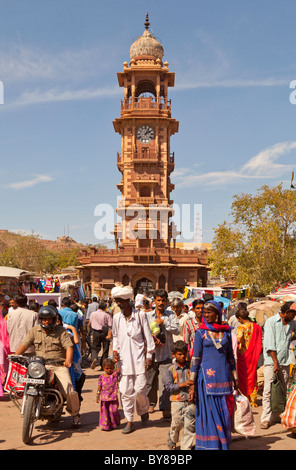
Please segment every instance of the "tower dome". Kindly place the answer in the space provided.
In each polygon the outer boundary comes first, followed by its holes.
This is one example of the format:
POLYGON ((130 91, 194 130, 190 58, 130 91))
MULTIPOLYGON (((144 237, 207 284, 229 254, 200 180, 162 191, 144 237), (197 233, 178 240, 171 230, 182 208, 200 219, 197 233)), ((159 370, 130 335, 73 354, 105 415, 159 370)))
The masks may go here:
POLYGON ((150 24, 148 17, 148 12, 146 15, 145 30, 142 36, 138 37, 138 39, 131 45, 129 53, 131 59, 142 57, 162 60, 164 53, 163 47, 159 41, 157 41, 155 37, 149 32, 149 28, 150 24))

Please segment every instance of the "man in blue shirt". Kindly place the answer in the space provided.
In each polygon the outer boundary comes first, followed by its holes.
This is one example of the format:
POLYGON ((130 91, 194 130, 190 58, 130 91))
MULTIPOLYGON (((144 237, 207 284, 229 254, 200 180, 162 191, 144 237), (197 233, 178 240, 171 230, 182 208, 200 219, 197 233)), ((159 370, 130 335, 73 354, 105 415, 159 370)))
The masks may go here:
POLYGON ((296 313, 296 304, 292 302, 287 302, 281 307, 281 311, 276 315, 270 318, 265 322, 264 329, 263 351, 264 357, 264 385, 262 405, 263 405, 263 411, 261 417, 261 428, 266 429, 271 425, 272 421, 279 422, 279 414, 272 413, 271 406, 271 385, 274 374, 278 374, 279 379, 283 387, 284 391, 287 391, 290 365, 293 361, 291 354, 292 352, 290 345, 291 341, 295 339, 296 329, 296 324, 294 320, 296 313))
POLYGON ((62 308, 59 312, 62 318, 64 324, 71 325, 75 327, 78 333, 78 314, 71 309, 70 306, 73 303, 69 297, 66 297, 62 299, 62 308))
POLYGON ((167 371, 172 363, 172 358, 171 349, 173 342, 173 335, 179 335, 181 330, 180 324, 178 318, 172 310, 166 310, 166 306, 168 298, 167 292, 163 289, 159 289, 155 291, 155 309, 146 313, 149 325, 153 322, 157 323, 163 336, 163 341, 159 340, 160 336, 159 334, 156 339, 155 359, 152 368, 148 369, 147 384, 147 393, 150 404, 149 412, 152 413, 156 405, 157 399, 157 390, 159 397, 159 408, 163 413, 163 419, 171 419, 171 406, 169 393, 165 388, 165 380, 167 371))

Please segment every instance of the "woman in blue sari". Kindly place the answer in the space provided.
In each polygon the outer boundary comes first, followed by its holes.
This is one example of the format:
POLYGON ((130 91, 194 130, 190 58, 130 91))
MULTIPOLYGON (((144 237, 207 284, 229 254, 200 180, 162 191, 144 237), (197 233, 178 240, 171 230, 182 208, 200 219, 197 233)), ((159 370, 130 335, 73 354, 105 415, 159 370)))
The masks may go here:
POLYGON ((191 388, 191 398, 195 392, 196 402, 196 422, 195 427, 196 433, 195 450, 228 450, 231 443, 231 416, 234 408, 233 391, 233 384, 236 389, 238 385, 231 336, 231 326, 222 324, 222 314, 220 304, 214 301, 207 301, 203 309, 203 321, 195 334, 194 351, 191 363, 191 377, 193 381, 191 388))

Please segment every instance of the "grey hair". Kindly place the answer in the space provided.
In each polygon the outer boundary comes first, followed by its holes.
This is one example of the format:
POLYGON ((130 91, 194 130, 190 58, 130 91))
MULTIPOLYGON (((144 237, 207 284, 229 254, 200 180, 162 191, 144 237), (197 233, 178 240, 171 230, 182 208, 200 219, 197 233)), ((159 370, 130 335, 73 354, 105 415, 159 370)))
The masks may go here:
POLYGON ((174 298, 171 303, 172 307, 174 307, 183 306, 184 304, 183 300, 178 298, 174 298))

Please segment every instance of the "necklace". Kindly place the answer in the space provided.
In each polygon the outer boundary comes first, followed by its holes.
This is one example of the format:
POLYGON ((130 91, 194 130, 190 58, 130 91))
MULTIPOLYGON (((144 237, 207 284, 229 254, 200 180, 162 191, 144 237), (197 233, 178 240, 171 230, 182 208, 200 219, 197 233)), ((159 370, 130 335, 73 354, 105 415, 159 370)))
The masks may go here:
POLYGON ((221 348, 222 347, 221 343, 223 338, 223 333, 221 332, 219 332, 219 337, 217 342, 216 339, 211 331, 208 332, 210 337, 211 338, 214 345, 217 350, 221 348))

